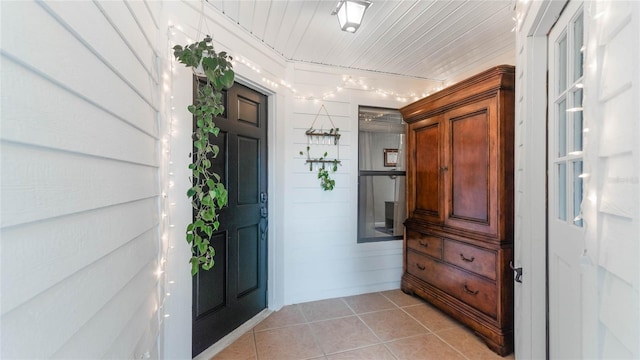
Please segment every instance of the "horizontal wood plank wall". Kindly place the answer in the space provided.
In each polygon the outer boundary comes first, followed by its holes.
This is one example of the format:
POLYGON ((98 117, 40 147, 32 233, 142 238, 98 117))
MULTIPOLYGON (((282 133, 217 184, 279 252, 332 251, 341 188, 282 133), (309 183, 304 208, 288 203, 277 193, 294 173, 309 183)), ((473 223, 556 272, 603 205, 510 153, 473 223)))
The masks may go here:
POLYGON ((582 206, 586 232, 585 244, 588 261, 584 261, 585 303, 583 310, 585 333, 584 357, 617 358, 638 358, 640 354, 640 309, 640 244, 640 146, 638 142, 640 131, 640 108, 637 102, 640 95, 640 75, 638 68, 640 49, 640 5, 635 2, 604 1, 595 3, 585 2, 585 26, 588 36, 584 84, 584 109, 585 125, 589 130, 585 137, 585 171, 590 175, 585 180, 585 199, 582 206))
MULTIPOLYGON (((285 285, 285 303, 290 304, 399 288, 402 269, 402 244, 401 240, 357 244, 358 170, 358 105, 399 108, 403 103, 390 99, 385 99, 373 92, 344 90, 325 99, 295 98, 291 100, 287 146, 289 186, 287 192, 285 235, 285 285), (329 160, 338 157, 341 163, 336 172, 329 175, 337 182, 333 191, 323 191, 317 177, 317 170, 309 171, 309 165, 305 164, 308 141, 305 131, 311 127, 327 130, 332 127, 326 112, 320 108, 324 105, 335 126, 340 129, 341 138, 338 147, 331 145, 311 145, 311 158, 319 158, 327 151, 329 160)), ((343 72, 308 65, 296 67, 294 86, 299 94, 321 94, 341 83, 343 72)), ((363 74, 351 73, 355 77, 363 74)))
POLYGON ((1 271, 1 358, 128 358, 157 357, 158 309, 157 275, 159 248, 159 132, 158 115, 160 106, 157 38, 160 31, 157 5, 141 1, 89 2, 3 2, 1 14, 2 120, 0 141, 2 166, 1 271))

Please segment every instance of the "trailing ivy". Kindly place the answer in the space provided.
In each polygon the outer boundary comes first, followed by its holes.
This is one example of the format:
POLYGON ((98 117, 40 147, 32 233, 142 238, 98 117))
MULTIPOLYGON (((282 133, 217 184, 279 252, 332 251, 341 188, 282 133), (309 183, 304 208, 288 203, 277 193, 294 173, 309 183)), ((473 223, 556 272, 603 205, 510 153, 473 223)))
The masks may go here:
POLYGON ((222 91, 233 86, 235 74, 232 68, 231 57, 224 52, 216 53, 212 44, 212 39, 208 34, 203 40, 183 47, 179 45, 173 47, 175 57, 179 62, 192 69, 195 74, 204 74, 203 81, 199 82, 196 98, 193 105, 189 105, 187 109, 195 117, 195 127, 192 135, 194 151, 192 162, 188 167, 192 172, 192 187, 187 191, 187 195, 191 200, 193 208, 193 222, 188 225, 186 231, 186 239, 191 247, 192 256, 190 260, 192 266, 191 275, 197 274, 200 268, 207 270, 211 269, 214 265, 215 250, 211 243, 212 234, 219 229, 220 224, 218 220, 219 212, 227 203, 228 197, 227 191, 219 175, 212 170, 212 164, 210 159, 216 158, 219 152, 219 147, 211 142, 211 136, 218 136, 220 130, 214 122, 215 117, 222 115, 224 111, 224 106, 222 102, 222 91))

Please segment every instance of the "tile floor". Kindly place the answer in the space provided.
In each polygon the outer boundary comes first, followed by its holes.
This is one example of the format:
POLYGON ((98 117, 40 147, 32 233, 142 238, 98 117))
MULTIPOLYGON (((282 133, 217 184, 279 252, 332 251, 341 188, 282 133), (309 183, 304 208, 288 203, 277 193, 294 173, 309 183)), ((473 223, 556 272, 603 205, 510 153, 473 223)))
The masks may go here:
POLYGON ((419 360, 435 359, 439 360, 456 359, 480 360, 491 359, 514 359, 513 354, 503 358, 492 352, 470 331, 422 300, 405 294, 399 290, 388 291, 286 306, 271 315, 215 356, 211 360, 287 360, 317 359, 326 360, 351 359, 373 360, 378 359, 390 360, 403 359, 419 360))

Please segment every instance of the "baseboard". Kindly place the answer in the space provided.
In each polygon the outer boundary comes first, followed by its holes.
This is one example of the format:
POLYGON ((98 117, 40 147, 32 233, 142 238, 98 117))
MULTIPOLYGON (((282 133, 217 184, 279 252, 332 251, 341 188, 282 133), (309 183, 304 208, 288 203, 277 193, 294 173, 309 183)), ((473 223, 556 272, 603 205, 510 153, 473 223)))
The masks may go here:
POLYGON ((193 360, 208 360, 210 359, 235 341, 258 324, 259 323, 270 315, 274 311, 269 309, 265 309, 259 313, 236 329, 215 343, 195 357, 193 360))

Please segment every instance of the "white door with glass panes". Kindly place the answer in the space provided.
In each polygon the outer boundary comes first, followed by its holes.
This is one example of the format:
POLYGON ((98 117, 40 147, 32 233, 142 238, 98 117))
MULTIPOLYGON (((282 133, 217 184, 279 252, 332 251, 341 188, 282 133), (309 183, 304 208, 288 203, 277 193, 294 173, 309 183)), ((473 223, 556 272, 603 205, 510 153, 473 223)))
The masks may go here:
POLYGON ((584 60, 584 38, 582 1, 570 1, 551 31, 548 38, 549 69, 548 100, 548 253, 548 265, 549 355, 551 359, 578 359, 582 357, 582 290, 581 261, 584 250, 584 232, 581 210, 583 195, 583 142, 582 87, 584 60))

